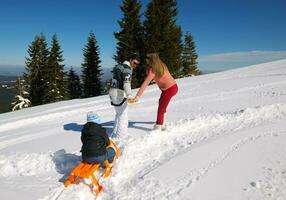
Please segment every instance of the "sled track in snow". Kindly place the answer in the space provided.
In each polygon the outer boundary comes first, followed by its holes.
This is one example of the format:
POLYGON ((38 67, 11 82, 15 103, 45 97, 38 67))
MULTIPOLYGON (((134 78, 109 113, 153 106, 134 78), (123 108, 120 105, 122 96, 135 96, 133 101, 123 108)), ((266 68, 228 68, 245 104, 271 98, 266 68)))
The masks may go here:
MULTIPOLYGON (((152 135, 150 140, 153 140, 153 134, 157 134, 154 136, 155 142, 157 138, 160 144, 161 141, 167 141, 167 143, 161 146, 167 146, 172 145, 178 149, 178 145, 177 147, 176 144, 180 144, 180 149, 178 152, 172 151, 172 154, 167 158, 171 158, 176 155, 186 152, 199 145, 201 145, 209 140, 209 139, 219 137, 225 134, 233 134, 237 131, 247 127, 252 127, 256 126, 265 122, 269 122, 281 119, 286 118, 286 104, 274 104, 272 105, 254 108, 249 108, 235 112, 226 114, 221 114, 201 116, 191 119, 182 120, 178 122, 172 123, 168 126, 168 130, 167 132, 158 136, 157 131, 153 131, 152 135)), ((139 176, 144 178, 144 175, 139 176)), ((150 168, 153 169, 154 165, 150 168)))
POLYGON ((160 133, 156 131, 152 131, 150 135, 138 139, 130 143, 125 149, 122 156, 119 160, 111 180, 111 187, 107 186, 108 193, 119 198, 115 199, 121 199, 117 194, 119 195, 122 190, 126 191, 122 199, 135 199, 127 194, 131 193, 135 190, 140 190, 140 193, 147 195, 149 197, 138 197, 137 199, 157 196, 162 198, 171 199, 170 196, 175 197, 182 190, 190 185, 194 180, 198 180, 210 170, 225 160, 232 152, 236 151, 239 147, 252 141, 269 136, 277 136, 285 134, 285 131, 273 133, 267 133, 260 135, 245 138, 234 145, 226 152, 210 163, 198 173, 192 173, 184 178, 182 183, 174 183, 174 185, 179 184, 183 186, 173 192, 170 188, 161 190, 160 194, 156 194, 152 187, 157 188, 161 184, 149 176, 149 173, 173 158, 173 157, 190 150, 197 145, 201 145, 211 139, 229 134, 233 134, 237 131, 245 128, 249 128, 266 123, 286 118, 286 104, 272 104, 272 105, 250 108, 232 113, 201 116, 191 119, 184 120, 174 123, 169 124, 167 131, 160 133), (133 174, 126 182, 126 174, 133 174), (138 162, 131 162, 134 160, 138 160, 138 162), (160 151, 155 150, 160 149, 160 151))

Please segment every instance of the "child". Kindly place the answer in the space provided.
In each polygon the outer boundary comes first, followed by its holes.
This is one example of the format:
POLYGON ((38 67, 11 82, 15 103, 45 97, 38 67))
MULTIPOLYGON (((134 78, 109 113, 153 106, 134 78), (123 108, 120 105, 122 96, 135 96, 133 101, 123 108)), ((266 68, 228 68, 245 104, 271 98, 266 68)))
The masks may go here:
POLYGON ((105 167, 104 162, 106 160, 108 160, 110 164, 111 163, 113 162, 115 155, 115 150, 111 147, 107 148, 107 147, 110 143, 110 141, 107 133, 105 128, 103 128, 100 124, 100 119, 96 113, 92 111, 91 111, 87 113, 87 122, 83 127, 81 136, 82 146, 81 153, 82 151, 82 159, 84 162, 93 163, 100 163, 102 167, 105 167))
POLYGON ((126 61, 121 64, 116 65, 113 70, 113 75, 111 88, 109 92, 111 103, 114 107, 115 111, 115 116, 114 127, 113 132, 117 138, 121 141, 127 139, 128 129, 128 105, 127 100, 132 98, 131 85, 132 72, 137 66, 140 62, 140 57, 136 54, 131 54, 126 61))

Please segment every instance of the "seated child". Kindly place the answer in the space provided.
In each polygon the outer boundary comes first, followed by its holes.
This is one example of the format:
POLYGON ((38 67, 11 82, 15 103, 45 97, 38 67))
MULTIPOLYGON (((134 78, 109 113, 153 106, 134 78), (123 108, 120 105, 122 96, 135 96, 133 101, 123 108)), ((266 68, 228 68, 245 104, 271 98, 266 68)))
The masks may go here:
POLYGON ((100 124, 100 118, 95 112, 91 111, 87 113, 87 122, 83 127, 81 136, 82 146, 81 153, 82 151, 82 159, 84 162, 93 163, 100 163, 102 167, 105 167, 104 162, 106 160, 108 160, 110 164, 111 163, 113 162, 115 155, 115 150, 111 147, 107 148, 107 147, 110 143, 108 135, 105 128, 103 128, 100 124))

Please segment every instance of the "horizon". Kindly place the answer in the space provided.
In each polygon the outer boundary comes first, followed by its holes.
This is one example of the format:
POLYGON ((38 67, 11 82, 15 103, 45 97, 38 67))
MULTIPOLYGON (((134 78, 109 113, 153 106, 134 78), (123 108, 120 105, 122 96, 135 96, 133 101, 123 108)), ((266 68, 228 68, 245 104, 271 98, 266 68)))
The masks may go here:
MULTIPOLYGON (((177 25, 181 26, 183 35, 182 42, 186 32, 190 32, 194 38, 198 56, 198 68, 202 71, 219 71, 277 60, 286 58, 286 42, 284 38, 286 31, 284 24, 286 2, 282 0, 277 0, 273 2, 254 0, 250 2, 243 0, 238 2, 226 0, 221 0, 214 2, 210 0, 196 1, 181 0, 177 2, 178 6, 177 25)), ((62 1, 58 2, 54 0, 41 2, 35 0, 10 2, 3 2, 0 9, 0 19, 2 26, 0 41, 0 71, 5 66, 19 66, 24 67, 28 47, 36 35, 43 33, 50 44, 51 36, 56 33, 60 43, 66 68, 72 67, 80 67, 82 62, 82 50, 86 44, 89 31, 94 31, 98 43, 102 69, 110 69, 116 64, 113 59, 116 49, 116 40, 112 34, 120 30, 117 21, 123 17, 120 8, 122 1, 118 0, 110 2, 85 0, 84 2, 70 2, 62 1)), ((150 0, 142 0, 141 12, 143 15, 150 0)))
MULTIPOLYGON (((242 58, 236 58, 236 63, 234 62, 231 67, 229 65, 227 61, 224 61, 225 65, 221 64, 220 62, 215 60, 220 60, 220 57, 226 57, 230 56, 231 57, 235 57, 236 54, 240 54, 241 52, 238 53, 228 54, 213 55, 202 58, 203 59, 207 60, 208 59, 213 60, 212 64, 214 68, 207 69, 203 69, 199 68, 202 73, 205 74, 213 73, 230 70, 233 69, 247 67, 253 65, 261 64, 270 62, 275 61, 283 60, 286 59, 286 57, 284 58, 279 58, 281 57, 275 58, 261 57, 259 61, 244 61, 240 59, 242 58)), ((0 65, 0 76, 22 76, 25 71, 25 66, 7 65, 0 65)), ((111 78, 111 68, 102 68, 102 81, 104 81, 110 78, 111 78)), ((68 72, 71 67, 73 68, 75 72, 79 75, 81 75, 81 66, 71 66, 69 67, 65 66, 64 71, 68 72)), ((208 62, 212 62, 210 61, 205 61, 208 62)), ((197 64, 200 65, 200 62, 197 64)), ((254 51, 253 54, 255 53, 254 51)))

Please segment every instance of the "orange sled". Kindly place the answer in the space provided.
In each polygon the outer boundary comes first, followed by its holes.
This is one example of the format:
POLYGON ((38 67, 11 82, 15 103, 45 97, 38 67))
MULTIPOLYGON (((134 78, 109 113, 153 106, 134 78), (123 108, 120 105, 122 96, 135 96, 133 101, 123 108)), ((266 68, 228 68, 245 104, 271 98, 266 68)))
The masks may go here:
MULTIPOLYGON (((92 183, 92 185, 91 189, 94 194, 97 195, 102 191, 103 187, 99 184, 99 180, 96 177, 95 172, 101 167, 99 163, 92 164, 85 162, 81 162, 72 170, 68 178, 64 184, 65 187, 67 187, 71 184, 76 184, 76 182, 79 178, 84 179, 91 179, 92 183)), ((109 160, 105 160, 104 163, 106 167, 102 177, 105 178, 109 177, 112 170, 112 167, 108 161, 109 160)), ((120 153, 119 149, 115 143, 114 141, 110 140, 110 143, 108 147, 111 147, 115 149, 116 155, 117 159, 120 153)))

